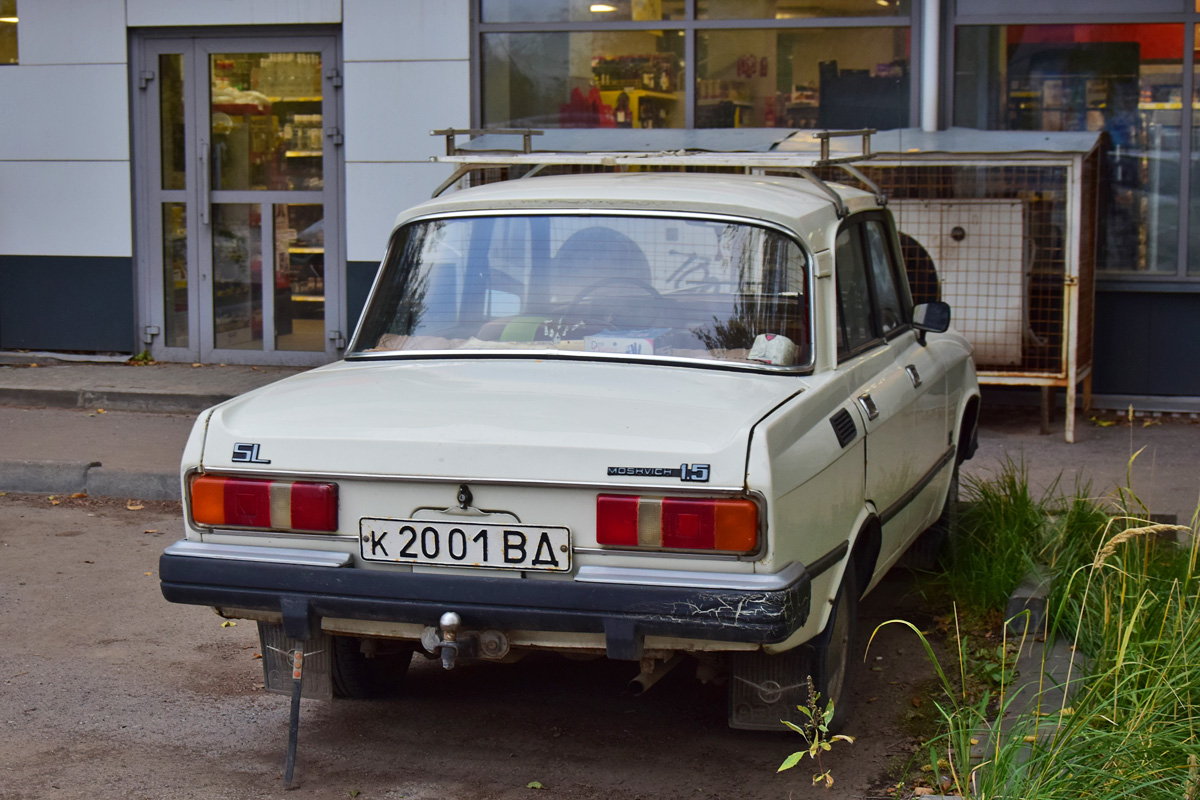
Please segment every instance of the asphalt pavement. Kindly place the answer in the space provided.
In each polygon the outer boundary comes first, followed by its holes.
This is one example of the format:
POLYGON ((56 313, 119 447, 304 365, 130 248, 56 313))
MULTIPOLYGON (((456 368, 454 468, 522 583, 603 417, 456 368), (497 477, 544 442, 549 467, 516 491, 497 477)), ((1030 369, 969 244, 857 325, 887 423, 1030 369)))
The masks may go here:
MULTIPOLYGON (((76 363, 44 362, 34 366, 27 362, 0 367, 0 491, 43 493, 87 492, 91 495, 146 499, 176 499, 180 496, 178 471, 181 452, 197 412, 220 401, 302 371, 298 368, 174 364, 76 363)), ((1023 466, 1037 492, 1056 485, 1065 492, 1083 491, 1097 498, 1111 497, 1118 487, 1131 486, 1151 514, 1187 524, 1200 503, 1200 415, 1139 412, 1135 407, 1132 424, 1124 414, 1080 412, 1073 445, 1064 442, 1060 418, 1050 434, 1041 435, 1039 409, 1024 396, 985 387, 979 452, 964 468, 965 476, 987 477, 1009 461, 1023 466)))

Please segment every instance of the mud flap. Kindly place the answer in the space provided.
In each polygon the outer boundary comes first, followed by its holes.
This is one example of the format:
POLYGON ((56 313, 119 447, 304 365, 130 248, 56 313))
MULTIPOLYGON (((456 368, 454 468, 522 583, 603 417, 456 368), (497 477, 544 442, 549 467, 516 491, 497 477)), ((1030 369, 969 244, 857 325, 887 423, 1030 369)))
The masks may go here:
POLYGON ((734 729, 787 731, 781 720, 787 720, 800 725, 806 718, 797 710, 797 706, 805 704, 808 696, 807 677, 810 671, 810 647, 800 646, 785 653, 770 655, 760 652, 736 652, 731 654, 730 669, 728 725, 734 729))
POLYGON ((282 625, 259 622, 258 626, 264 673, 264 685, 268 692, 291 695, 294 687, 292 651, 299 650, 304 653, 301 697, 309 699, 331 700, 333 695, 332 678, 332 636, 322 633, 305 640, 296 639, 286 636, 282 625))

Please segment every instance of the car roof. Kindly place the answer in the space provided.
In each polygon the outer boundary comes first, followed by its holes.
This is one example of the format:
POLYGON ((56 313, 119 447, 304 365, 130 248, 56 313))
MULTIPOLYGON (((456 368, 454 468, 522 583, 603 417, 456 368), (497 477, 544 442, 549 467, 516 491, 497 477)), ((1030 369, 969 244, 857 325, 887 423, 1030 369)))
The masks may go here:
MULTIPOLYGON (((838 218, 831 198, 812 182, 804 178, 703 173, 642 172, 547 176, 508 180, 462 190, 429 200, 398 215, 397 227, 419 217, 482 211, 529 213, 553 210, 604 211, 698 214, 715 214, 761 220, 789 229, 816 251, 827 248, 829 228, 838 226, 838 218)), ((845 185, 829 183, 851 212, 879 207, 874 195, 845 185)))

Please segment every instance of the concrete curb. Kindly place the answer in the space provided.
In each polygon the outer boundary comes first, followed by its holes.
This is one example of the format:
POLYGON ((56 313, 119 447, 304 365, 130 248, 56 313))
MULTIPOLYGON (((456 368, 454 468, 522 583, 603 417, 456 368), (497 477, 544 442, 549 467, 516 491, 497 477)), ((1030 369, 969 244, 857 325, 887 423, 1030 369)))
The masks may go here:
POLYGON ((181 500, 180 478, 176 473, 155 473, 103 468, 100 462, 35 461, 25 460, 0 460, 0 491, 40 494, 71 493, 86 492, 89 496, 119 498, 134 498, 148 500, 181 500))
POLYGON ((194 414, 232 398, 233 394, 217 393, 200 394, 175 392, 133 391, 105 391, 66 389, 47 389, 16 387, 0 387, 0 405, 81 409, 102 408, 110 410, 167 413, 185 413, 194 414))

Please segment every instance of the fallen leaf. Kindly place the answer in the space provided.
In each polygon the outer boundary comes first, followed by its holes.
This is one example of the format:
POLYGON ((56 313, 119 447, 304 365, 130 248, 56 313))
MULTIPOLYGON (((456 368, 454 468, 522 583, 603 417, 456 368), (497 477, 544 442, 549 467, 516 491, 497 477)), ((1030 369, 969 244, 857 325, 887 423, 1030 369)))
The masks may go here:
POLYGON ((545 788, 539 781, 533 781, 527 784, 527 788, 532 789, 543 789, 545 788))
POLYGON ((913 791, 914 796, 926 796, 934 794, 934 789, 930 787, 915 787, 913 791))
POLYGON ((920 697, 915 696, 911 698, 911 704, 915 707, 920 707, 924 700, 920 697))
POLYGON ((86 492, 78 492, 71 494, 71 499, 88 498, 88 493, 86 492))
POLYGON ((82 563, 89 564, 93 564, 96 563, 92 560, 86 560, 82 563))
POLYGON ((871 697, 869 698, 868 698, 867 702, 870 703, 876 702, 879 698, 877 697, 871 697))
POLYGON ((1027 735, 1022 739, 1026 743, 1031 743, 1036 742, 1036 736, 1032 735, 1027 735))
POLYGON ((126 506, 127 510, 134 511, 144 510, 144 505, 137 502, 133 500, 128 500, 126 506))
POLYGON ((61 504, 61 501, 56 499, 51 498, 50 503, 55 506, 61 504))
POLYGON ((971 738, 970 740, 970 744, 973 745, 978 745, 980 741, 976 738, 971 738))
POLYGON ((200 363, 194 363, 190 365, 194 368, 198 368, 204 366, 200 363))
POLYGON ((1162 425, 1161 420, 1155 419, 1146 419, 1143 423, 1142 427, 1149 427, 1153 426, 1162 425))
POLYGON ((106 410, 102 408, 98 408, 95 413, 101 414, 105 414, 106 410))
POLYGON ((147 576, 153 576, 153 573, 151 572, 145 572, 144 575, 147 576))
POLYGON ((36 363, 30 363, 28 366, 31 368, 37 368, 39 365, 36 363))
POLYGON ((353 789, 348 791, 350 798, 355 798, 361 794, 360 790, 353 789))
POLYGON ((158 529, 147 529, 143 531, 146 534, 154 534, 159 532, 158 529))
POLYGON ((226 620, 222 622, 221 627, 225 628, 234 627, 237 625, 236 621, 230 620, 226 620))
POLYGON ((1097 426, 1102 427, 1110 427, 1116 425, 1116 421, 1112 420, 1106 420, 1095 417, 1091 417, 1091 422, 1097 426))
POLYGON ((262 659, 262 654, 258 653, 254 653, 252 657, 252 659, 257 660, 262 659))

